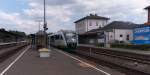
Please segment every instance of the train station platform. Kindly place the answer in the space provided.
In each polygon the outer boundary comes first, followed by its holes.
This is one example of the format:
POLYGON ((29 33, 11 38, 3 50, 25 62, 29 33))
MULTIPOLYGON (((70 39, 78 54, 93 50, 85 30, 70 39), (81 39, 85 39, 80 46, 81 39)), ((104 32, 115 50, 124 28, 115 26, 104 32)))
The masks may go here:
POLYGON ((59 50, 52 48, 50 57, 46 58, 40 58, 39 56, 39 52, 33 49, 27 49, 23 51, 23 52, 19 54, 17 58, 3 70, 0 74, 1 75, 123 75, 123 74, 111 69, 108 69, 108 68, 96 65, 92 65, 87 62, 87 60, 85 60, 77 56, 70 54, 67 53, 60 50, 59 50))

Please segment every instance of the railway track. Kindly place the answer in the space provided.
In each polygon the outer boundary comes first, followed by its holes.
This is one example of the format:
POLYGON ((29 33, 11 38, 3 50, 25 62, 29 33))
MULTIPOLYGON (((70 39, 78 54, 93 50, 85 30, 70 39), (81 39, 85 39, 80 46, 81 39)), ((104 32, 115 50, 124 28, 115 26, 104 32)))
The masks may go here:
POLYGON ((109 56, 122 59, 127 60, 134 61, 132 62, 137 62, 142 64, 146 64, 150 65, 150 61, 149 58, 145 60, 145 58, 140 58, 132 56, 124 55, 117 54, 109 52, 110 53, 106 52, 102 52, 104 53, 96 53, 94 54, 106 55, 104 56, 109 56))
POLYGON ((128 75, 150 75, 150 72, 148 66, 150 67, 150 62, 149 58, 146 59, 146 61, 144 57, 150 57, 145 55, 141 55, 141 57, 139 54, 127 53, 120 52, 105 50, 100 49, 96 48, 90 49, 92 48, 80 48, 80 51, 78 48, 77 53, 77 54, 82 57, 83 57, 87 56, 85 57, 89 60, 96 61, 98 61, 99 64, 106 65, 112 68, 112 65, 116 70, 116 66, 118 71, 118 67, 122 72, 124 72, 128 75))
POLYGON ((95 48, 91 49, 85 49, 83 50, 84 49, 80 49, 84 51, 87 52, 87 51, 84 50, 90 50, 89 51, 89 53, 93 53, 96 54, 109 56, 123 59, 133 61, 144 64, 146 64, 150 65, 150 55, 145 55, 132 53, 126 52, 115 51, 109 50, 98 48, 95 48), (93 51, 90 51, 91 50, 93 51))
POLYGON ((8 58, 22 49, 28 45, 27 43, 21 44, 22 43, 18 43, 18 45, 10 46, 9 45, 7 49, 6 47, 1 49, 0 52, 0 63, 4 61, 8 58))

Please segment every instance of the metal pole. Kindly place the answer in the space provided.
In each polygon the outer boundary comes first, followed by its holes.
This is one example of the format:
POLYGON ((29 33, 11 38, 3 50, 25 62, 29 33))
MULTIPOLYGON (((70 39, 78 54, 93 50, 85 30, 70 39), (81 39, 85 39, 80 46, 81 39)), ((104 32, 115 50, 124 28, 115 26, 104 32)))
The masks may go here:
MULTIPOLYGON (((44 25, 45 25, 46 21, 46 16, 45 18, 46 12, 45 14, 46 6, 45 0, 44 1, 44 25)), ((44 28, 44 30, 45 30, 45 29, 44 28)), ((45 27, 45 26, 44 26, 44 27, 45 27)))
POLYGON ((114 44, 115 42, 115 24, 113 29, 114 35, 114 44))
POLYGON ((44 0, 44 28, 43 26, 44 30, 44 37, 45 49, 47 47, 47 43, 46 32, 47 28, 46 15, 46 1, 44 0))

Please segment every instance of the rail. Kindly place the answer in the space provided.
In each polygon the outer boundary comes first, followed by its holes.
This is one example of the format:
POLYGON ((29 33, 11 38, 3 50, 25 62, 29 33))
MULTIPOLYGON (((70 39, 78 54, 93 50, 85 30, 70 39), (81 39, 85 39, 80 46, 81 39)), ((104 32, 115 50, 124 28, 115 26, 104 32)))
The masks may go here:
POLYGON ((0 45, 0 64, 2 62, 14 54, 18 52, 28 45, 29 45, 29 43, 24 41, 20 41, 22 42, 14 42, 8 43, 4 43, 0 45))
POLYGON ((77 52, 84 55, 91 57, 98 58, 96 59, 101 59, 105 61, 110 62, 112 63, 121 66, 119 65, 129 68, 142 72, 149 74, 150 74, 149 70, 150 68, 146 67, 149 66, 150 66, 150 55, 145 54, 145 56, 142 52, 142 54, 139 54, 127 51, 113 50, 105 48, 101 48, 89 45, 79 45, 78 49, 75 51, 77 52))

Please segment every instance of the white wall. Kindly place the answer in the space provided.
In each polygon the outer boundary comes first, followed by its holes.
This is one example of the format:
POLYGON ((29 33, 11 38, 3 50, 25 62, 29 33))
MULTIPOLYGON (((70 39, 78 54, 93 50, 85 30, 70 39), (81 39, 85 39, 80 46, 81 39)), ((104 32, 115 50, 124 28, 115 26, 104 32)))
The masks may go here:
MULTIPOLYGON (((107 41, 107 43, 109 42, 109 43, 113 43, 114 42, 114 38, 115 38, 115 40, 117 40, 117 41, 124 41, 125 43, 129 43, 129 41, 132 41, 133 40, 133 31, 129 29, 115 29, 115 34, 114 34, 114 32, 108 32, 106 34, 107 37, 106 38, 107 40, 106 41, 107 41), (127 40, 127 35, 129 35, 129 40, 127 40), (119 36, 122 35, 122 37, 119 36), (115 36, 114 36, 115 35, 115 36), (109 37, 108 36, 109 36, 109 37)), ((114 31, 114 30, 113 30, 114 31)))
POLYGON ((75 28, 77 29, 75 29, 77 33, 82 34, 86 32, 86 24, 85 26, 86 21, 84 20, 82 21, 81 21, 75 24, 75 28))
POLYGON ((105 27, 103 26, 107 25, 107 20, 91 19, 85 19, 85 20, 78 22, 74 25, 77 25, 75 26, 76 28, 76 32, 80 34, 82 34, 88 31, 99 28, 100 27, 105 27))
POLYGON ((91 20, 87 20, 87 28, 88 26, 87 31, 88 31, 99 28, 99 27, 103 27, 107 24, 107 20, 101 20, 93 19, 89 19, 91 20))

